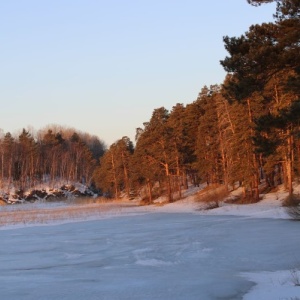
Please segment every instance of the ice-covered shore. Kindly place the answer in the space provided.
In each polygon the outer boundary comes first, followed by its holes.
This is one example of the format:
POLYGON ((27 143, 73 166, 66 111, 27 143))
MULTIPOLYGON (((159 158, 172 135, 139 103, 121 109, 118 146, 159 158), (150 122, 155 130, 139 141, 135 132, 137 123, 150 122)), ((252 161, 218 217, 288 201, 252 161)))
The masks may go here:
POLYGON ((296 284, 300 278, 298 252, 300 242, 299 227, 300 223, 292 221, 281 204, 286 194, 282 191, 264 196, 263 200, 256 204, 240 205, 222 203, 220 207, 212 210, 203 210, 203 205, 194 199, 194 191, 190 190, 185 199, 166 205, 137 206, 135 202, 117 201, 109 203, 82 205, 56 205, 46 208, 42 205, 36 204, 19 207, 1 208, 1 218, 4 212, 18 215, 21 208, 25 213, 40 214, 41 218, 27 223, 21 222, 0 227, 0 236, 3 246, 0 251, 0 298, 21 299, 82 299, 83 295, 90 299, 218 299, 295 299, 300 298, 300 287, 296 284), (62 215, 59 219, 43 219, 42 212, 57 215, 67 209, 75 209, 72 219, 62 215))

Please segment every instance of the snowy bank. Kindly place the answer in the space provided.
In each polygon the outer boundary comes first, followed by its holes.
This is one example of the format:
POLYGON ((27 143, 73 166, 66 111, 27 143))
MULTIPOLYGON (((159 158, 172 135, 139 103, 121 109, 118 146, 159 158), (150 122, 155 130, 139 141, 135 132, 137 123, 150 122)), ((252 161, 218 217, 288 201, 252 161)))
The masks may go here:
POLYGON ((300 299, 300 270, 291 269, 293 270, 271 272, 249 273, 242 273, 242 276, 248 280, 257 284, 242 298, 245 300, 256 300, 260 299, 265 300, 273 300, 277 299, 281 300, 286 299, 293 300, 300 299))

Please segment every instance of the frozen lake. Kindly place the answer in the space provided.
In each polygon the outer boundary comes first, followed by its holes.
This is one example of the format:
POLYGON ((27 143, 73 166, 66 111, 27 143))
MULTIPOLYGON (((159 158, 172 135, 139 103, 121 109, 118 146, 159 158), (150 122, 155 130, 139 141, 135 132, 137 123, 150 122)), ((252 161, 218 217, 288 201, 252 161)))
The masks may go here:
POLYGON ((202 299, 240 299, 254 285, 239 274, 243 272, 252 272, 294 269, 299 263, 299 248, 300 242, 299 223, 287 220, 224 216, 208 216, 186 213, 148 213, 134 216, 123 216, 107 219, 50 226, 38 226, 18 229, 0 230, 0 299, 21 300, 26 299, 66 299, 70 300, 95 299, 202 299))

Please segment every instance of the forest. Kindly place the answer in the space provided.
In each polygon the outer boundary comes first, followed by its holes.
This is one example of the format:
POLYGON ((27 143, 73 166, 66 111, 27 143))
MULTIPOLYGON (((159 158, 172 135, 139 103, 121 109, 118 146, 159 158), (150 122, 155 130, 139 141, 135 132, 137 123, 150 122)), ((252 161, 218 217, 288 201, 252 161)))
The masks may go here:
POLYGON ((104 143, 96 136, 92 136, 86 133, 79 132, 74 129, 55 125, 49 126, 40 130, 35 134, 31 133, 27 130, 23 129, 20 135, 16 138, 8 132, 1 137, 0 150, 0 185, 2 190, 10 191, 13 187, 19 190, 25 191, 42 183, 46 183, 51 187, 56 187, 58 183, 64 182, 66 185, 75 182, 80 182, 87 185, 91 185, 94 170, 100 157, 104 154, 106 147, 104 143))
MULTIPOLYGON (((259 186, 263 180, 269 189, 283 183, 291 196, 293 192, 293 181, 299 176, 300 166, 300 0, 275 0, 277 5, 274 14, 274 22, 253 25, 242 35, 238 37, 224 36, 224 45, 229 55, 220 61, 227 74, 222 84, 215 84, 203 87, 195 101, 186 105, 179 103, 175 104, 170 111, 164 107, 154 109, 151 118, 136 130, 135 142, 124 136, 107 148, 99 138, 71 129, 50 125, 35 135, 24 129, 18 137, 13 137, 8 131, 0 139, 0 182, 1 188, 13 186, 23 190, 33 187, 40 182, 50 182, 50 186, 62 181, 67 183, 75 181, 94 186, 108 197, 118 198, 125 194, 130 198, 140 195, 147 203, 151 203, 157 196, 165 195, 170 203, 181 197, 181 191, 187 188, 190 181, 194 184, 221 185, 228 191, 238 185, 243 187, 243 196, 253 202, 259 201, 259 186)), ((275 1, 271 0, 248 0, 250 5, 259 5, 275 1)))

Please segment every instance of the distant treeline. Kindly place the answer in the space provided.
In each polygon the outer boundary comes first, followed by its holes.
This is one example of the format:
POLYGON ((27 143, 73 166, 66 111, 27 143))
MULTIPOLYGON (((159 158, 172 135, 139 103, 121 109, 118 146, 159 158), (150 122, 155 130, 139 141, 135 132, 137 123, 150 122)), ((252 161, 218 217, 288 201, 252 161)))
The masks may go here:
POLYGON ((59 182, 81 182, 90 185, 92 181, 93 172, 100 158, 106 150, 106 146, 98 137, 89 135, 88 133, 77 132, 73 129, 56 126, 50 127, 40 131, 35 135, 24 129, 18 137, 14 137, 8 132, 1 137, 0 142, 0 187, 5 190, 10 191, 12 187, 23 190, 26 190, 39 184, 44 183, 55 186, 59 182))

